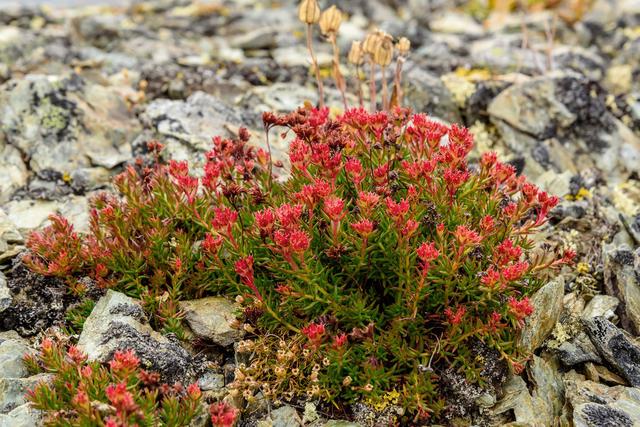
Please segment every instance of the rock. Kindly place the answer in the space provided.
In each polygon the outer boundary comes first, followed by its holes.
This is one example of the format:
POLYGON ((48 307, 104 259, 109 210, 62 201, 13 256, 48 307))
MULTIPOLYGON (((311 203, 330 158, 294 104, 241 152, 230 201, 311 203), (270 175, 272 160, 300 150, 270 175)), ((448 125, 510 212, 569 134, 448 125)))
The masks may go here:
POLYGON ((531 352, 540 346, 551 332, 559 319, 563 307, 564 281, 562 278, 558 278, 545 285, 540 289, 531 297, 531 301, 534 311, 526 320, 518 340, 518 346, 525 352, 531 352))
POLYGON ((223 374, 220 374, 209 371, 206 371, 204 375, 199 378, 197 382, 199 387, 203 391, 212 391, 219 390, 223 388, 225 384, 225 379, 223 374))
POLYGON ((606 360, 616 370, 633 386, 640 386, 640 346, 631 341, 624 331, 618 328, 603 317, 597 317, 589 319, 583 319, 586 330, 592 342, 604 360, 606 360))
POLYGON ((283 406, 279 408, 272 411, 270 417, 270 424, 265 424, 275 427, 299 427, 303 425, 300 417, 297 412, 293 407, 289 406, 283 406))
POLYGON ((588 50, 578 46, 555 46, 553 50, 552 61, 554 69, 562 69, 571 71, 582 74, 586 77, 592 80, 597 81, 601 80, 605 74, 605 61, 598 54, 591 50, 588 50))
POLYGON ((23 362, 23 357, 29 350, 29 343, 23 339, 14 331, 9 331, 5 332, 0 332, 0 378, 22 378, 28 375, 27 369, 23 362))
POLYGON ((573 408, 573 415, 574 425, 582 427, 619 426, 631 426, 640 424, 640 390, 633 388, 620 386, 610 387, 603 384, 583 380, 573 375, 565 375, 566 395, 568 400, 573 408))
POLYGON ((324 426, 322 427, 362 427, 362 425, 360 424, 342 420, 331 420, 322 425, 324 426))
POLYGON ((597 350, 586 333, 582 331, 570 340, 562 343, 555 349, 555 351, 562 363, 567 366, 571 366, 582 363, 589 362, 602 363, 602 360, 597 350))
POLYGON ((549 362, 542 358, 534 355, 528 366, 528 372, 534 386, 531 394, 533 404, 537 411, 538 417, 538 421, 543 425, 553 425, 555 419, 561 417, 564 404, 564 384, 556 366, 554 366, 553 362, 549 362))
POLYGON ((0 413, 7 413, 20 406, 27 403, 25 395, 27 391, 39 383, 45 381, 47 381, 52 377, 51 374, 39 374, 28 378, 0 378, 0 413))
POLYGON ((8 218, 15 226, 19 230, 26 232, 36 229, 44 225, 50 215, 57 213, 60 206, 59 202, 42 200, 14 200, 4 205, 4 208, 8 214, 8 218))
POLYGON ((7 414, 0 414, 0 427, 37 427, 42 425, 42 413, 34 408, 29 404, 23 404, 14 409, 7 414))
POLYGON ((531 396, 527 388, 525 381, 519 376, 513 375, 503 387, 503 397, 490 411, 497 415, 513 410, 515 416, 516 422, 527 424, 534 425, 538 419, 538 414, 531 396))
POLYGON ((522 48, 522 41, 520 35, 515 35, 501 34, 490 38, 474 41, 470 46, 470 59, 473 65, 478 68, 485 68, 495 73, 500 73, 519 72, 531 75, 539 72, 544 69, 546 62, 546 58, 544 54, 532 49, 522 48))
POLYGON ((462 34, 470 36, 478 36, 484 33, 483 27, 474 20, 470 15, 452 11, 448 11, 430 20, 430 26, 433 31, 441 33, 447 33, 462 34))
POLYGON ((527 162, 537 163, 543 170, 553 169, 558 172, 596 167, 615 181, 625 180, 629 173, 640 171, 640 139, 608 111, 603 90, 600 86, 577 74, 568 72, 557 72, 515 84, 500 93, 489 105, 488 112, 509 148, 524 155, 527 162))
POLYGON ((22 245, 24 242, 23 237, 12 220, 7 215, 4 210, 0 207, 0 265, 3 260, 11 258, 13 256, 22 249, 22 245))
MULTIPOLYGON (((316 103, 318 95, 317 91, 314 86, 301 86, 296 84, 282 83, 276 83, 269 86, 261 86, 255 87, 241 99, 240 104, 252 112, 257 115, 265 111, 272 111, 282 113, 294 111, 306 102, 316 103)), ((336 90, 331 88, 325 87, 325 102, 328 106, 343 109, 343 105, 340 93, 336 90)), ((357 101, 353 94, 346 93, 348 105, 356 105, 357 101)))
POLYGON ((586 318, 590 318, 602 316, 608 320, 611 320, 615 315, 615 311, 619 304, 618 298, 607 295, 595 295, 587 305, 582 313, 582 317, 586 318))
POLYGON ((29 158, 29 167, 35 172, 50 170, 64 174, 81 167, 96 165, 111 168, 131 158, 129 139, 138 130, 123 99, 114 88, 91 83, 74 74, 68 78, 40 75, 28 75, 24 79, 7 81, 0 91, 0 132, 4 133, 6 142, 21 151, 22 157, 29 158))
POLYGON ((171 383, 179 381, 185 384, 192 382, 197 375, 196 371, 204 368, 194 366, 194 360, 179 344, 154 331, 148 324, 146 316, 140 304, 134 300, 121 293, 110 290, 98 302, 85 322, 78 343, 79 348, 87 354, 90 360, 105 362, 111 359, 116 350, 132 349, 141 361, 143 367, 160 373, 164 381, 171 383))
POLYGON ((8 287, 6 278, 4 274, 0 270, 0 314, 10 306, 12 302, 12 298, 10 290, 8 287))
POLYGON ((604 268, 604 276, 606 291, 609 295, 619 298, 620 302, 620 306, 617 312, 624 328, 636 334, 640 333, 640 251, 632 252, 628 246, 624 245, 616 247, 612 245, 607 245, 603 248, 604 268))
POLYGON ((411 68, 407 67, 407 71, 403 77, 404 93, 404 104, 412 109, 416 112, 425 113, 450 123, 460 123, 462 120, 460 114, 459 107, 454 98, 453 95, 440 78, 418 67, 411 68))
POLYGON ((54 277, 47 277, 34 273, 20 262, 7 274, 8 284, 12 294, 12 301, 10 306, 4 310, 0 318, 0 330, 14 330, 22 336, 29 336, 34 335, 64 319, 66 308, 69 301, 68 288, 64 281, 54 277))
POLYGON ((209 297, 201 299, 180 302, 180 308, 185 312, 185 319, 194 333, 199 337, 209 340, 216 344, 226 347, 241 339, 244 335, 242 330, 231 327, 231 323, 236 319, 235 308, 233 304, 225 298, 221 297, 209 297))
POLYGON ((181 144, 186 144, 192 149, 204 152, 211 150, 211 137, 228 134, 224 126, 229 124, 241 126, 243 122, 243 118, 240 112, 233 108, 226 105, 216 98, 203 92, 195 92, 185 101, 176 101, 165 99, 161 99, 151 102, 147 107, 142 117, 143 122, 150 128, 154 129, 161 138, 174 140, 181 144))
POLYGON ((28 172, 19 150, 12 146, 5 144, 0 141, 0 204, 6 202, 17 189, 26 185, 28 177, 28 172))

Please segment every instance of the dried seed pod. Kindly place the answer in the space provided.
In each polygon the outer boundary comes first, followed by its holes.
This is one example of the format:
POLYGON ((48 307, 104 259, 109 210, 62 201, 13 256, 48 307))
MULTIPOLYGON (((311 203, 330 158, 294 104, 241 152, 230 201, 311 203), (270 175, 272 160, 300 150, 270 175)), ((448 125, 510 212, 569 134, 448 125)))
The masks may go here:
POLYGON ((316 0, 302 0, 302 1, 299 7, 298 16, 300 20, 304 23, 311 25, 317 23, 320 18, 320 12, 321 12, 316 0))
POLYGON ((385 67, 389 65, 393 57, 393 49, 394 49, 392 37, 389 34, 383 33, 379 37, 379 43, 377 44, 375 52, 373 54, 374 60, 379 66, 385 67))
POLYGON ((337 34, 342 21, 342 12, 334 5, 333 5, 323 12, 320 17, 319 24, 322 34, 326 36, 330 34, 337 34))
POLYGON ((405 37, 403 37, 397 42, 396 47, 398 51, 401 56, 406 56, 408 53, 410 49, 411 44, 409 40, 405 37))
POLYGON ((364 53, 361 41, 353 41, 351 47, 350 51, 348 55, 348 60, 351 64, 356 65, 362 65, 364 57, 364 53))
POLYGON ((362 48, 364 52, 373 56, 377 49, 377 47, 380 42, 380 31, 376 29, 376 31, 369 33, 362 44, 362 48))

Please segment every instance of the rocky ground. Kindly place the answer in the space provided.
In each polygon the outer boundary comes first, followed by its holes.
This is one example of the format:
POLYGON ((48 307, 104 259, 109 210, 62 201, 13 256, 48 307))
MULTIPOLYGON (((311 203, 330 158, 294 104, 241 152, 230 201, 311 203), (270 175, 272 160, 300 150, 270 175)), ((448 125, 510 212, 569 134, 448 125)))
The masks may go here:
MULTIPOLYGON (((451 395, 461 400, 460 423, 532 425, 629 426, 640 424, 640 208, 640 3, 636 0, 595 0, 592 9, 575 24, 558 19, 553 39, 544 34, 552 19, 550 11, 498 17, 486 25, 444 2, 424 0, 359 0, 337 2, 351 17, 342 27, 339 42, 344 51, 374 24, 395 35, 410 37, 413 49, 405 68, 406 104, 444 121, 462 123, 474 130, 478 152, 494 150, 546 190, 564 198, 543 238, 567 242, 577 250, 580 263, 542 288, 535 297, 536 311, 525 327, 520 345, 536 352, 523 375, 510 377, 498 390, 469 392, 463 384, 451 384, 451 395)), ((0 7, 0 376, 0 426, 37 426, 38 414, 24 404, 23 391, 41 378, 29 377, 19 358, 46 329, 60 322, 74 302, 64 292, 63 284, 29 274, 19 262, 27 233, 46 224, 48 214, 59 212, 70 218, 80 230, 87 228, 87 200, 97 191, 109 188, 109 178, 134 158, 151 138, 165 143, 170 158, 200 161, 213 135, 226 134, 243 125, 255 130, 256 144, 260 144, 262 110, 289 111, 316 97, 294 1, 230 0, 192 3, 180 0, 135 1, 130 7, 93 7, 63 9, 0 7)), ((80 345, 95 358, 107 358, 115 349, 133 345, 142 358, 172 379, 195 380, 212 396, 223 395, 234 365, 233 345, 241 338, 228 325, 230 306, 223 300, 186 302, 187 319, 194 333, 210 344, 207 350, 183 348, 177 341, 152 330, 140 305, 121 294, 109 292, 99 300, 79 336, 80 345)), ((348 426, 347 422, 329 421, 310 404, 305 407, 256 408, 251 424, 282 426, 348 426)), ((379 425, 382 420, 363 410, 356 412, 358 425, 379 425)), ((320 64, 328 70, 331 59, 327 45, 318 40, 320 64)), ((340 105, 338 93, 330 86, 327 94, 336 108, 340 105)), ((285 160, 285 142, 281 142, 275 157, 285 160)))

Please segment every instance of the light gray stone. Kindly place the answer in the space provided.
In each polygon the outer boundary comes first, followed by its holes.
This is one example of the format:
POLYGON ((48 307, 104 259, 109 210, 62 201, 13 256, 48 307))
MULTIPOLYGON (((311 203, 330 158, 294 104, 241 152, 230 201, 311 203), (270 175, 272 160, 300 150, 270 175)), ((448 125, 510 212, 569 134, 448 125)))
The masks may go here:
POLYGON ((518 340, 518 345, 524 352, 531 352, 540 346, 549 335, 558 321, 563 308, 564 282, 563 278, 558 278, 543 286, 531 297, 531 301, 534 311, 526 320, 518 340))
POLYGON ((42 412, 35 409, 28 403, 17 407, 7 414, 0 414, 0 427, 38 427, 42 425, 42 412))
POLYGON ((27 378, 0 378, 0 413, 7 413, 20 406, 27 403, 25 395, 27 391, 35 386, 40 382, 47 381, 51 378, 51 374, 40 374, 27 378))
POLYGON ((626 245, 614 246, 613 244, 603 246, 604 270, 604 276, 606 292, 610 295, 616 297, 620 300, 620 307, 618 311, 622 325, 629 331, 636 334, 640 333, 640 251, 633 251, 626 245))
POLYGON ((22 378, 28 375, 27 369, 23 362, 24 355, 30 350, 29 343, 18 335, 16 331, 9 331, 5 332, 0 332, 0 378, 22 378))
POLYGON ((243 335, 242 330, 231 327, 231 323, 236 319, 235 308, 233 304, 225 298, 221 297, 209 297, 201 299, 180 302, 180 308, 185 312, 185 319, 194 333, 199 337, 204 338, 222 346, 228 346, 241 339, 243 335))
POLYGON ((615 315, 615 311, 620 302, 616 297, 605 295, 595 295, 587 305, 582 313, 582 317, 587 318, 591 318, 600 316, 604 317, 608 320, 611 320, 615 315))

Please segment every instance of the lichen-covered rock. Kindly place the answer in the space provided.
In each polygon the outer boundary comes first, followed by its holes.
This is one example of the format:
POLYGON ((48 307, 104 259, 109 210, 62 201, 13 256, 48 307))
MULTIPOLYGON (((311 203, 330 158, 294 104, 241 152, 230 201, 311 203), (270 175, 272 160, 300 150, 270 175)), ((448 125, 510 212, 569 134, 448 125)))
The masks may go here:
POLYGON ((620 302, 616 297, 605 295, 595 295, 589 302, 582 313, 582 317, 591 318, 600 316, 604 317, 608 320, 611 320, 615 314, 616 309, 620 302))
POLYGON ((6 202, 17 189, 23 186, 27 183, 28 173, 26 166, 18 149, 5 143, 0 140, 0 203, 6 202))
POLYGON ((28 403, 19 406, 6 414, 0 414, 0 427, 38 427, 42 425, 42 413, 34 408, 28 403))
POLYGON ((105 362, 111 359, 117 350, 123 350, 132 349, 140 360, 143 367, 160 373, 164 381, 171 383, 178 381, 186 384, 194 381, 199 374, 205 367, 204 363, 197 363, 186 350, 181 347, 178 342, 169 339, 153 330, 148 324, 147 318, 140 304, 131 298, 121 293, 109 290, 105 296, 100 299, 85 322, 78 343, 79 348, 88 355, 89 359, 105 362))
POLYGON ((537 410, 538 420, 542 425, 553 425, 555 420, 561 416, 564 403, 564 384, 556 366, 553 361, 548 361, 540 357, 534 355, 528 366, 528 372, 533 384, 533 388, 531 393, 533 404, 537 410))
POLYGON ((513 375, 505 384, 503 388, 503 397, 491 410, 491 412, 498 415, 506 412, 512 410, 515 416, 516 422, 534 426, 538 419, 538 415, 531 396, 524 380, 519 376, 513 375))
POLYGON ((606 290, 609 295, 619 298, 620 302, 620 306, 617 311, 620 317, 621 323, 625 329, 636 334, 640 333, 640 251, 635 252, 625 245, 618 247, 611 245, 603 247, 604 269, 604 277, 606 290))
POLYGON ((8 331, 4 332, 0 332, 0 378, 23 378, 29 374, 23 360, 24 355, 30 350, 28 342, 22 338, 14 331, 8 331))
POLYGON ((236 328, 232 328, 231 324, 236 318, 235 308, 233 304, 225 298, 221 297, 209 297, 200 299, 180 302, 180 307, 185 314, 185 319, 194 333, 196 335, 224 347, 231 345, 242 338, 243 334, 242 330, 236 328))
POLYGON ((5 310, 11 305, 12 299, 11 293, 9 288, 7 282, 5 275, 0 271, 0 314, 5 310))
POLYGON ((596 317, 589 319, 584 319, 585 328, 592 342, 602 357, 632 385, 637 387, 640 386, 640 347, 629 338, 624 331, 618 328, 603 317, 596 317))
POLYGON ((576 426, 584 427, 619 426, 634 426, 640 424, 640 391, 636 388, 620 386, 609 387, 603 384, 585 380, 575 373, 565 375, 566 396, 573 410, 573 421, 576 426))
POLYGON ((0 378, 0 413, 7 413, 20 406, 27 403, 25 393, 40 382, 47 381, 51 378, 51 374, 39 374, 34 376, 26 378, 0 378))
POLYGON ((583 330, 571 339, 563 342, 556 348, 554 350, 563 364, 567 366, 571 366, 582 363, 589 362, 601 363, 602 360, 597 350, 585 332, 583 330))
POLYGON ((22 244, 24 243, 24 239, 16 226, 1 207, 0 209, 0 264, 5 262, 17 254, 22 248, 22 244))
POLYGON ((558 172, 596 167, 614 179, 623 180, 632 173, 640 171, 640 138, 612 115, 607 108, 606 95, 600 86, 578 74, 570 72, 557 72, 540 77, 532 78, 513 85, 502 92, 490 103, 488 111, 509 148, 524 155, 527 162, 532 162, 547 170, 551 169, 558 172), (522 140, 521 134, 529 138, 522 140))
POLYGON ((0 129, 7 143, 19 150, 29 161, 29 168, 35 172, 51 170, 64 174, 81 167, 96 165, 111 168, 131 158, 129 140, 136 132, 137 127, 122 97, 110 87, 91 83, 74 74, 67 78, 57 76, 29 75, 23 79, 8 81, 0 90, 0 129))
POLYGON ((564 281, 561 277, 548 283, 541 288, 532 296, 531 301, 534 311, 527 319, 519 337, 518 344, 521 349, 526 352, 531 352, 540 346, 549 335, 559 319, 563 307, 564 281))

